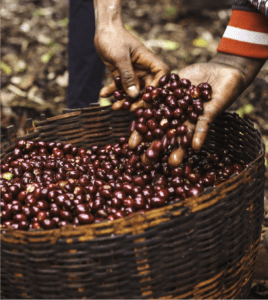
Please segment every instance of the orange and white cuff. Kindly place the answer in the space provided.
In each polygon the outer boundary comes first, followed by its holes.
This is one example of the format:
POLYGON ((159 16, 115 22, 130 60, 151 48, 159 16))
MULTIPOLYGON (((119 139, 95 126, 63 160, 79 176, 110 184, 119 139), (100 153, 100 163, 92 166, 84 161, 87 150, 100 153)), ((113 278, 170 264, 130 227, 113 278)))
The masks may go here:
POLYGON ((256 58, 264 59, 268 59, 268 18, 261 14, 260 13, 244 11, 237 10, 233 10, 231 18, 229 23, 225 31, 221 41, 218 47, 217 51, 236 55, 240 56, 256 58))

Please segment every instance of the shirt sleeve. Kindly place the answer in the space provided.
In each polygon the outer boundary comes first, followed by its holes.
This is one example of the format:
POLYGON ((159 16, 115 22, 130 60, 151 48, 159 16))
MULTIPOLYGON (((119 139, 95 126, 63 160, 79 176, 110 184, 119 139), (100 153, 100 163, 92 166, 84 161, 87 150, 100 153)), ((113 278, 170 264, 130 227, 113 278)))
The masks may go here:
POLYGON ((218 47, 217 51, 240 56, 247 57, 263 59, 268 59, 268 19, 265 15, 258 12, 247 9, 241 10, 235 8, 232 12, 230 21, 224 33, 221 41, 218 47))

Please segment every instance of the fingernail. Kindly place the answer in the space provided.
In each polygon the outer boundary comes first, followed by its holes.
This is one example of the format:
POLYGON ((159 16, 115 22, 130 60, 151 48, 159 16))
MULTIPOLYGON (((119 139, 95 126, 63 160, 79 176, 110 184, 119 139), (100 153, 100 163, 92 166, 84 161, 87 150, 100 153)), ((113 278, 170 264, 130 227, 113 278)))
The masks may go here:
POLYGON ((127 92, 130 97, 135 98, 138 96, 139 92, 139 91, 136 86, 132 86, 128 88, 127 87, 127 92))

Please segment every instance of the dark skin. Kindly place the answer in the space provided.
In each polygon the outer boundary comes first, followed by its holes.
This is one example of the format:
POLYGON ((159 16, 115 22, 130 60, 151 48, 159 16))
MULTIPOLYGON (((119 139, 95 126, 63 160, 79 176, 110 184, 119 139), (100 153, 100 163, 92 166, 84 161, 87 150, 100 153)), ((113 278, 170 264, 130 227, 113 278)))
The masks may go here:
MULTIPOLYGON (((151 85, 156 87, 160 78, 164 75, 169 73, 169 69, 167 65, 156 56, 148 49, 135 37, 126 30, 123 24, 119 22, 115 25, 107 26, 97 31, 95 37, 95 46, 103 62, 112 73, 114 77, 120 75, 123 86, 125 90, 130 96, 135 97, 139 94, 139 78, 145 81, 146 86, 151 85), (136 93, 135 90, 129 91, 129 87, 137 88, 136 93)), ((111 84, 103 88, 100 93, 100 97, 109 97, 116 89, 114 82, 111 84)))
MULTIPOLYGON (((232 105, 232 104, 243 91, 249 86, 256 76, 265 62, 265 60, 240 57, 223 53, 218 53, 210 62, 190 65, 180 71, 179 74, 180 78, 188 78, 195 86, 202 82, 208 82, 213 88, 212 99, 208 102, 204 103, 204 111, 203 115, 199 116, 197 124, 195 125, 188 121, 184 123, 189 128, 189 134, 193 135, 192 147, 194 151, 199 152, 205 140, 211 124, 218 115, 232 105)), ((180 147, 172 152, 169 158, 169 164, 174 167, 178 166, 182 162, 185 151, 186 150, 180 147)), ((142 140, 142 138, 138 133, 134 131, 131 136, 129 143, 131 148, 135 148, 142 140)), ((145 156, 143 158, 143 162, 147 163, 145 156)))
MULTIPOLYGON (((151 85, 157 88, 159 79, 164 75, 169 73, 169 67, 143 45, 139 40, 126 30, 121 19, 120 14, 121 0, 94 0, 95 6, 99 12, 100 20, 96 20, 97 24, 97 30, 95 36, 95 46, 104 63, 112 73, 114 77, 120 75, 123 86, 128 95, 134 98, 139 94, 139 78, 145 79, 145 86, 151 85)), ((237 56, 224 53, 218 53, 207 63, 199 63, 188 66, 179 72, 180 78, 186 78, 190 80, 192 84, 197 85, 202 82, 208 82, 212 88, 212 99, 204 104, 204 114, 199 116, 196 126, 187 120, 184 124, 188 126, 189 134, 193 135, 192 146, 193 150, 197 152, 201 149, 211 124, 218 115, 229 107, 236 99, 251 83, 257 75, 265 62, 265 60, 237 56)), ((172 152, 169 158, 169 164, 174 167, 178 166, 182 161, 186 149, 180 147, 172 152)), ((142 136, 135 131, 131 135, 129 142, 130 148, 135 148, 142 140, 142 136)), ((100 97, 108 97, 117 89, 114 82, 108 86, 103 88, 100 93, 100 97)), ((141 100, 132 104, 131 111, 139 107, 146 107, 146 103, 141 100)), ((122 100, 113 104, 113 109, 120 109, 124 100, 122 100)), ((147 163, 144 155, 143 162, 147 163)))
MULTIPOLYGON (((182 78, 188 78, 195 86, 202 82, 208 82, 212 87, 212 99, 208 102, 204 103, 204 114, 199 116, 196 126, 187 121, 185 123, 188 127, 191 135, 193 135, 192 147, 194 151, 199 152, 205 140, 211 124, 218 115, 232 105, 239 95, 249 86, 256 76, 265 62, 265 60, 255 59, 236 56, 223 53, 218 53, 210 62, 190 65, 180 71, 178 75, 182 78)), ((169 164, 175 167, 179 165, 182 161, 184 153, 184 149, 180 148, 172 152, 169 158, 169 164)))

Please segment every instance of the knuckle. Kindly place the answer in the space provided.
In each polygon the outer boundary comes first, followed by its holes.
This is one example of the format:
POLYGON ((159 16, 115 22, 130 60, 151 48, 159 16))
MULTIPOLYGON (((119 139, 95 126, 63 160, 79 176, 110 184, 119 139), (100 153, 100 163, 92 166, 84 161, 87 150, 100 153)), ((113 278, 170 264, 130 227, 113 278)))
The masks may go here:
POLYGON ((122 79, 125 83, 126 84, 129 86, 131 85, 135 85, 135 82, 133 74, 130 70, 127 70, 123 72, 122 75, 122 79))
POLYGON ((164 63, 163 64, 162 69, 166 74, 170 72, 170 68, 164 63))

